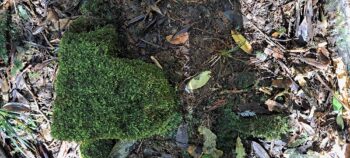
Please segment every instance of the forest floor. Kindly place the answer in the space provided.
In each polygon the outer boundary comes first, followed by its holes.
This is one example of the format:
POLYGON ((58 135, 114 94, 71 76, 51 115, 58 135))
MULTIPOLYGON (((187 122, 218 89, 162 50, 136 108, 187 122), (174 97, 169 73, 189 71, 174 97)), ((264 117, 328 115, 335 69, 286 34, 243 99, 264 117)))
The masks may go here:
MULTIPOLYGON (((177 89, 184 121, 175 133, 173 138, 165 138, 157 137, 135 142, 128 150, 128 157, 200 157, 205 139, 196 128, 204 126, 218 136, 216 148, 223 151, 223 157, 234 157, 243 148, 248 157, 306 157, 310 156, 341 157, 350 157, 349 137, 349 106, 347 90, 348 86, 345 66, 336 52, 333 29, 337 15, 335 11, 327 10, 327 4, 320 0, 261 0, 257 1, 249 0, 244 1, 234 0, 170 0, 146 1, 116 0, 110 3, 121 9, 121 32, 125 32, 125 57, 141 59, 147 62, 155 64, 165 72, 171 84, 177 89), (220 120, 222 108, 228 108, 241 117, 252 117, 281 114, 288 117, 291 127, 288 133, 280 139, 270 140, 254 137, 240 138, 242 143, 237 142, 238 135, 229 135, 227 140, 220 138, 221 126, 220 120), (210 72, 210 80, 202 87, 189 91, 188 86, 191 79, 203 72, 210 72), (233 35, 244 37, 237 41, 233 39, 233 35), (231 148, 227 148, 227 144, 232 144, 231 148)), ((1 93, 0 100, 4 110, 15 112, 16 116, 1 115, 13 128, 0 126, 2 153, 16 157, 79 157, 79 145, 73 142, 63 142, 52 138, 50 134, 50 124, 52 120, 52 111, 55 94, 54 84, 58 66, 57 54, 61 37, 74 19, 80 16, 79 10, 82 0, 54 0, 48 1, 30 0, 7 0, 1 1, 1 12, 11 13, 8 19, 15 30, 8 30, 6 34, 6 46, 7 58, 0 59, 0 81, 1 93)))

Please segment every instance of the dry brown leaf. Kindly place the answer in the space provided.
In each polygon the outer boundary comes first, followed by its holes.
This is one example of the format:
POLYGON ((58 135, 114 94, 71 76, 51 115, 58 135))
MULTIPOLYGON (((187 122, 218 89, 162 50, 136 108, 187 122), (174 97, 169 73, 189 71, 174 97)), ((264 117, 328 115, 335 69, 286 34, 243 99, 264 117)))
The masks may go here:
POLYGON ((327 65, 331 63, 329 56, 330 58, 330 52, 326 49, 328 48, 323 47, 319 47, 318 49, 317 47, 317 51, 319 58, 320 62, 324 64, 328 64, 327 65))
POLYGON ((1 108, 7 110, 7 111, 16 112, 20 113, 21 112, 30 112, 31 110, 28 106, 22 103, 19 103, 11 102, 6 104, 1 108))
POLYGON ((56 22, 59 21, 59 17, 57 13, 54 9, 50 8, 48 8, 47 12, 47 16, 46 20, 48 20, 52 22, 56 22))
POLYGON ((272 80, 272 86, 278 88, 285 88, 283 89, 289 88, 292 83, 293 82, 289 79, 275 79, 277 80, 272 80))
POLYGON ((275 47, 271 50, 273 50, 273 52, 272 56, 276 59, 283 59, 284 57, 283 53, 276 47, 275 47))
POLYGON ((273 100, 269 99, 265 101, 265 103, 268 107, 268 110, 271 111, 279 111, 285 108, 283 105, 273 100))
POLYGON ((328 69, 329 65, 328 63, 322 63, 315 60, 317 59, 309 58, 300 58, 301 61, 305 63, 320 69, 324 70, 328 69))
POLYGON ((190 155, 194 158, 200 158, 202 154, 202 151, 200 150, 198 150, 197 146, 191 145, 187 148, 187 151, 189 154, 190 155), (200 151, 200 153, 197 152, 200 151))
POLYGON ((175 45, 182 44, 183 44, 188 41, 189 37, 189 33, 188 32, 184 32, 184 33, 179 34, 173 38, 173 35, 170 35, 166 36, 166 40, 170 43, 175 45))
POLYGON ((276 59, 283 59, 284 57, 283 53, 276 47, 270 48, 272 47, 268 47, 264 49, 264 53, 270 56, 272 56, 276 59))
POLYGON ((339 90, 340 96, 340 100, 348 110, 350 109, 349 100, 350 97, 348 91, 350 87, 350 82, 348 76, 348 74, 346 70, 346 67, 341 58, 340 57, 338 58, 334 58, 333 61, 335 65, 335 72, 337 77, 339 90))
POLYGON ((9 97, 8 93, 10 89, 6 78, 2 79, 0 79, 0 87, 1 91, 0 91, 2 96, 2 100, 5 102, 8 102, 9 101, 9 97))

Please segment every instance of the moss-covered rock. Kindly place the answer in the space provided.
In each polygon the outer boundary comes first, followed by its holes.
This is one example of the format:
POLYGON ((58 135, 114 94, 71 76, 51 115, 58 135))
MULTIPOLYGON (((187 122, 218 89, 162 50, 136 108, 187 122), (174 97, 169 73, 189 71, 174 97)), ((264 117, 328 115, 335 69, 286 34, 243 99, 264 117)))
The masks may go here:
POLYGON ((81 157, 84 158, 106 158, 108 157, 116 142, 113 140, 98 140, 96 141, 83 141, 85 142, 81 143, 80 148, 81 157))
POLYGON ((171 88, 162 71, 155 66, 138 60, 133 60, 116 58, 115 52, 118 52, 118 37, 116 31, 111 27, 107 26, 98 28, 94 31, 86 32, 66 32, 60 44, 59 57, 59 70, 56 83, 56 92, 57 96, 55 101, 53 122, 52 127, 52 134, 56 139, 81 141, 103 139, 133 139, 131 140, 146 138, 155 135, 163 135, 177 126, 180 120, 180 116, 177 110, 174 90, 171 88))
POLYGON ((281 138, 281 136, 288 133, 289 127, 288 117, 280 115, 267 115, 251 117, 246 118, 236 115, 231 109, 227 108, 222 110, 220 116, 216 125, 216 131, 218 138, 218 142, 219 149, 228 150, 232 149, 232 147, 235 143, 234 138, 237 134, 241 137, 246 138, 250 137, 267 139, 268 140, 276 140, 281 138))

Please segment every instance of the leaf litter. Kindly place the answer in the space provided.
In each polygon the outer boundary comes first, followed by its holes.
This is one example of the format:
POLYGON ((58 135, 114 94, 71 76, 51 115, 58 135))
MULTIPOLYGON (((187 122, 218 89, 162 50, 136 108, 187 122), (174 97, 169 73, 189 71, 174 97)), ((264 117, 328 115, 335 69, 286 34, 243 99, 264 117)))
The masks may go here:
MULTIPOLYGON (((187 154, 193 157, 204 157, 208 155, 216 157, 228 157, 250 155, 258 157, 328 156, 332 154, 340 156, 348 155, 348 135, 346 131, 349 126, 349 75, 343 60, 338 56, 332 36, 334 24, 332 20, 338 11, 327 11, 327 4, 322 1, 303 0, 279 1, 210 1, 186 0, 181 4, 176 1, 158 1, 149 3, 126 1, 115 2, 123 9, 122 15, 127 18, 125 30, 130 54, 123 55, 153 61, 158 67, 162 68, 169 77, 169 81, 179 90, 181 108, 184 113, 184 123, 175 131, 176 135, 172 139, 155 138, 139 141, 132 145, 133 152, 128 153, 130 157, 169 155, 181 157, 187 154), (292 129, 286 137, 290 142, 283 140, 280 146, 274 141, 270 141, 259 138, 244 138, 235 133, 222 141, 222 132, 217 125, 217 118, 223 117, 220 111, 224 108, 228 108, 240 117, 251 116, 247 119, 265 115, 280 114, 291 115, 292 129), (241 72, 254 72, 258 78, 247 77, 241 72), (311 143, 321 148, 311 147, 311 143), (229 149, 224 148, 228 143, 229 149)), ((11 21, 21 32, 17 42, 9 40, 7 50, 9 57, 9 65, 0 60, 1 105, 5 112, 21 113, 8 119, 10 126, 23 122, 34 131, 40 131, 41 135, 35 132, 26 132, 20 127, 13 133, 24 140, 18 140, 1 131, 1 138, 20 143, 3 145, 7 152, 19 156, 24 153, 29 157, 79 157, 77 144, 52 139, 50 135, 50 124, 54 95, 54 86, 55 75, 58 68, 56 55, 60 39, 72 20, 78 16, 79 2, 62 0, 48 3, 36 0, 31 2, 6 0, 1 3, 1 8, 11 14, 11 21), (41 141, 43 145, 35 146, 41 141)))

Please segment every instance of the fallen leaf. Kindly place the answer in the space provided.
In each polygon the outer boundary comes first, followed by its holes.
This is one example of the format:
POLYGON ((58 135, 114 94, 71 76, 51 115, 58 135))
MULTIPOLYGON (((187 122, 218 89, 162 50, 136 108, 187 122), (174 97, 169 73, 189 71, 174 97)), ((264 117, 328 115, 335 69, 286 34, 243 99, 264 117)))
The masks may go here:
POLYGON ((315 134, 315 132, 313 128, 309 125, 305 123, 301 122, 300 123, 301 127, 305 130, 308 135, 311 136, 315 134))
POLYGON ((342 113, 341 112, 339 113, 338 114, 336 118, 336 122, 340 127, 343 131, 345 124, 344 126, 344 121, 342 117, 342 113))
POLYGON ((32 32, 33 35, 36 35, 40 33, 44 30, 44 27, 42 26, 38 26, 34 28, 32 32))
POLYGON ((213 158, 218 158, 222 156, 223 154, 224 153, 220 150, 216 149, 216 142, 217 136, 209 129, 203 126, 200 126, 198 129, 199 133, 204 137, 203 149, 203 153, 209 155, 213 158))
POLYGON ((245 158, 246 154, 247 155, 245 151, 245 149, 243 145, 239 136, 238 135, 236 142, 236 147, 235 151, 237 155, 236 154, 236 158, 245 158))
POLYGON ((231 30, 231 35, 234 40, 239 46, 243 51, 249 54, 251 54, 253 51, 253 49, 251 45, 247 39, 242 35, 238 32, 234 30, 231 30))
POLYGON ((184 124, 181 124, 178 128, 176 135, 176 140, 175 138, 177 146, 183 149, 189 148, 188 147, 188 143, 189 139, 188 132, 188 125, 183 123, 184 124))
POLYGON ((345 108, 349 110, 350 108, 349 101, 350 95, 349 97, 348 89, 350 89, 350 82, 348 77, 348 73, 347 73, 345 64, 344 63, 341 58, 334 58, 333 61, 335 65, 335 71, 337 78, 339 90, 339 98, 342 103, 344 103, 345 108))
POLYGON ((256 58, 260 60, 260 61, 264 61, 268 58, 267 54, 263 53, 259 51, 259 52, 256 53, 256 58))
POLYGON ((309 58, 299 58, 301 61, 305 63, 320 69, 323 70, 324 70, 328 69, 329 65, 328 63, 322 63, 315 60, 317 59, 309 58))
POLYGON ((46 21, 47 20, 48 20, 52 22, 56 22, 59 21, 59 17, 57 13, 54 9, 50 8, 48 8, 47 13, 46 21))
POLYGON ((189 33, 187 32, 186 32, 176 35, 173 39, 173 35, 170 35, 166 36, 166 40, 170 43, 176 45, 183 44, 188 41, 189 37, 189 33))
POLYGON ((155 5, 150 5, 151 10, 155 11, 156 12, 161 15, 163 15, 163 14, 158 6, 154 4, 155 5))
POLYGON ((276 47, 272 48, 273 51, 272 56, 276 59, 283 59, 284 57, 284 56, 281 50, 280 50, 276 47))
POLYGON ((292 83, 293 82, 289 79, 275 79, 277 80, 272 80, 272 86, 278 88, 283 88, 285 89, 290 87, 292 83))
POLYGON ((269 46, 264 49, 264 53, 267 55, 272 56, 276 59, 283 59, 284 57, 283 53, 276 47, 273 47, 269 46))
POLYGON ((139 21, 143 20, 146 16, 142 14, 142 15, 137 16, 133 18, 127 22, 127 26, 129 26, 139 21))
POLYGON ((186 89, 188 92, 192 92, 194 90, 202 87, 208 82, 211 77, 211 75, 210 77, 211 71, 203 71, 205 72, 201 72, 201 73, 190 80, 186 87, 186 89))
POLYGON ((345 149, 343 149, 345 157, 345 158, 349 158, 350 156, 350 144, 345 144, 343 148, 345 149))
POLYGON ((269 99, 265 101, 265 103, 268 107, 268 110, 271 111, 279 111, 285 108, 283 105, 273 100, 269 99))
POLYGON ((10 89, 6 78, 2 79, 0 79, 0 87, 1 91, 0 91, 1 93, 3 102, 8 102, 9 100, 9 95, 8 93, 10 89))
POLYGON ((270 157, 266 151, 260 144, 255 142, 256 141, 252 141, 251 147, 254 152, 258 158, 270 158, 270 157))
POLYGON ((28 106, 22 103, 10 102, 8 103, 7 103, 1 108, 6 110, 8 111, 20 113, 21 112, 29 112, 32 110, 28 107, 26 107, 28 106))
POLYGON ((332 97, 332 102, 333 110, 337 112, 340 112, 341 111, 343 107, 342 103, 338 100, 338 96, 340 96, 338 94, 334 94, 333 99, 332 97))
POLYGON ((275 38, 278 38, 280 34, 277 30, 276 32, 272 33, 272 35, 271 36, 275 38))
POLYGON ((190 145, 187 149, 187 151, 191 157, 192 156, 194 158, 200 158, 202 154, 202 149, 201 149, 194 145, 190 145))

